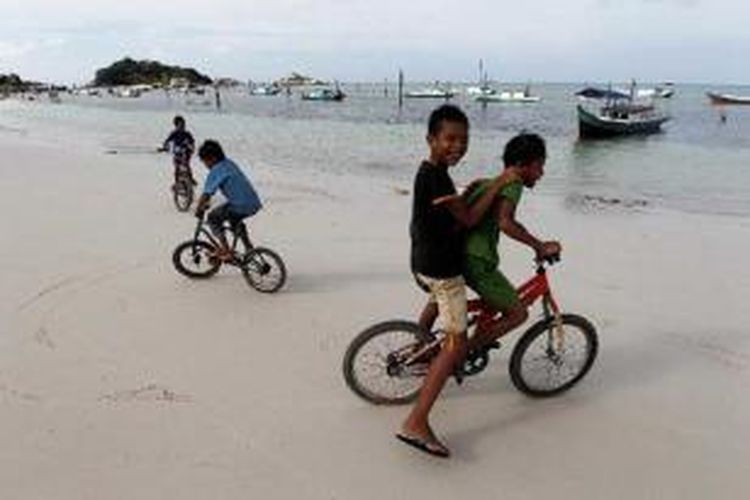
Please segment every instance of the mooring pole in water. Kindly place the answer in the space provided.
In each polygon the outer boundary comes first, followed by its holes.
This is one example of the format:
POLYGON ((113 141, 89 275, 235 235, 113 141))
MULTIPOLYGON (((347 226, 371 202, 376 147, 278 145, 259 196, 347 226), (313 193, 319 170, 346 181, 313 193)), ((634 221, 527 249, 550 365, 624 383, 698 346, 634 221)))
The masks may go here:
POLYGON ((218 85, 214 87, 215 91, 215 99, 216 109, 219 110, 221 109, 221 98, 219 89, 218 85))
POLYGON ((388 78, 384 79, 384 97, 388 97, 388 78))
POLYGON ((400 110, 403 106, 403 93, 404 77, 403 72, 400 68, 399 70, 398 83, 398 106, 400 110))

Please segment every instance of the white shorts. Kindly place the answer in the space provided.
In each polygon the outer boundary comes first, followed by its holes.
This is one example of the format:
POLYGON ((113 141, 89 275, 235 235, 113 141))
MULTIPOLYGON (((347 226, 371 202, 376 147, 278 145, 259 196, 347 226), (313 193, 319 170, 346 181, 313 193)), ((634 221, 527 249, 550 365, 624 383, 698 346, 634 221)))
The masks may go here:
POLYGON ((463 334, 467 328, 467 297, 465 281, 462 276, 440 279, 417 274, 417 278, 429 289, 430 297, 430 301, 437 303, 439 314, 438 318, 444 331, 448 334, 463 334))

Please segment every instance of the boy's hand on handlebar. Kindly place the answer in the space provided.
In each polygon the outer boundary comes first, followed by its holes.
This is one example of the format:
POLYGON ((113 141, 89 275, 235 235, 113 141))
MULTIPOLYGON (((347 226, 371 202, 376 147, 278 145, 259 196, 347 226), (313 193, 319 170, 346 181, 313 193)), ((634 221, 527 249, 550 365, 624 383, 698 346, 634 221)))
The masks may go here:
POLYGON ((542 243, 541 248, 537 252, 537 260, 541 261, 545 260, 549 262, 553 262, 559 260, 562 249, 561 244, 557 241, 547 241, 542 243))

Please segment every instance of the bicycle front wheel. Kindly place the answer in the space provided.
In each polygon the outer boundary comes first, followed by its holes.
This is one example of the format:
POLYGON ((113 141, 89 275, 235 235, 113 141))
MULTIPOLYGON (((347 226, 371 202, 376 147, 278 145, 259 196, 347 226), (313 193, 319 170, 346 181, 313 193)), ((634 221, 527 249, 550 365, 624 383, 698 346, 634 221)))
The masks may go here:
POLYGON ((173 185, 172 192, 173 190, 173 201, 178 211, 183 212, 188 211, 193 202, 194 196, 194 192, 192 184, 189 180, 182 180, 173 185))
POLYGON ((281 289, 285 283, 287 275, 286 269, 283 261, 280 256, 270 249, 260 247, 256 247, 246 254, 242 263, 241 269, 248 284, 257 290, 264 293, 274 293, 281 289))
POLYGON ((524 333, 515 347, 511 356, 509 370, 511 379, 516 388, 532 397, 550 397, 568 390, 581 380, 592 366, 598 351, 598 340, 595 328, 590 322, 581 316, 570 314, 562 314, 562 328, 556 328, 554 318, 541 320, 524 333))
POLYGON ((430 353, 426 353, 423 359, 415 359, 414 354, 424 347, 418 325, 412 322, 396 320, 379 323, 368 328, 356 336, 347 349, 343 361, 343 373, 347 386, 358 396, 371 403, 381 405, 397 405, 412 402, 417 396, 420 390, 430 362, 430 353))
POLYGON ((200 279, 210 277, 217 273, 221 265, 220 261, 214 257, 216 250, 214 246, 207 242, 199 240, 190 240, 184 242, 177 246, 173 253, 172 258, 173 264, 177 271, 187 277, 200 279))

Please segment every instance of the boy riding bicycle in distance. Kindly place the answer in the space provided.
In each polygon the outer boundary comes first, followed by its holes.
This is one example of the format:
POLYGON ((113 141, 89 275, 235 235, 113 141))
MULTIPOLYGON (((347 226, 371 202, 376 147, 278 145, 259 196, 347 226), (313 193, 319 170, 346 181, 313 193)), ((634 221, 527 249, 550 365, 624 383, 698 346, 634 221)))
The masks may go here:
POLYGON ((466 327, 467 303, 463 271, 465 230, 476 225, 493 204, 499 191, 509 181, 506 173, 490 181, 486 189, 471 206, 457 192, 448 170, 458 164, 468 149, 469 125, 467 117, 457 106, 443 105, 432 112, 428 126, 427 142, 429 146, 429 158, 423 161, 417 173, 414 184, 414 195, 410 228, 411 243, 411 267, 419 283, 428 289, 446 334, 446 340, 429 368, 415 405, 396 435, 398 439, 424 452, 447 458, 451 452, 435 436, 429 424, 428 416, 447 379, 464 357, 467 349, 466 327))
POLYGON ((186 125, 185 120, 182 116, 178 115, 173 118, 174 129, 157 151, 166 152, 171 148, 173 158, 175 185, 179 180, 180 173, 185 173, 187 177, 193 185, 197 185, 192 173, 190 165, 190 160, 195 148, 195 142, 191 133, 186 130, 186 125))
MULTIPOLYGON (((202 218, 210 203, 211 198, 219 189, 227 200, 225 204, 220 205, 209 212, 207 219, 208 225, 220 244, 216 257, 224 262, 231 261, 234 257, 232 251, 229 247, 223 227, 224 221, 229 221, 234 231, 242 220, 255 214, 263 207, 260 200, 249 179, 235 163, 226 157, 220 144, 214 140, 206 140, 199 149, 198 156, 209 171, 202 194, 199 198, 195 213, 197 217, 202 218)), ((242 242, 248 247, 247 234, 241 233, 242 242)))

